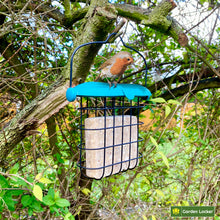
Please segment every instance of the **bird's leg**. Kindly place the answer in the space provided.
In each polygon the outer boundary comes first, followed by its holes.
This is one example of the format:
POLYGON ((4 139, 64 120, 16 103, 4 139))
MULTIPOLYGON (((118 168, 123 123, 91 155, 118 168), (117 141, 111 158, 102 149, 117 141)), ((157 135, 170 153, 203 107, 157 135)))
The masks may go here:
POLYGON ((120 75, 117 81, 113 81, 113 83, 116 89, 117 84, 118 84, 122 77, 122 75, 120 75))
POLYGON ((114 80, 113 83, 116 89, 117 85, 118 82, 114 80))
POLYGON ((111 88, 111 84, 113 84, 108 80, 107 76, 106 79, 109 85, 109 88, 111 88))
MULTIPOLYGON (((94 81, 98 81, 101 77, 101 74, 99 74, 94 81)), ((111 82, 107 79, 109 78, 105 77, 109 85, 109 88, 111 88, 111 82)))

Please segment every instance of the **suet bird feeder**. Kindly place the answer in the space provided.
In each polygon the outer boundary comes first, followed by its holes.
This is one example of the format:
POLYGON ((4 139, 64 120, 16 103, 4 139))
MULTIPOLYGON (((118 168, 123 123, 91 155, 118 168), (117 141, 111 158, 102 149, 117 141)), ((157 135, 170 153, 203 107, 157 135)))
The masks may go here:
MULTIPOLYGON (((141 123, 139 120, 139 114, 140 110, 143 106, 140 105, 141 99, 148 99, 151 95, 150 91, 144 86, 133 84, 119 84, 115 87, 110 88, 108 83, 98 82, 87 82, 72 88, 72 59, 77 50, 83 46, 91 44, 103 44, 108 43, 109 38, 116 33, 112 33, 105 41, 99 41, 83 44, 76 48, 72 56, 70 72, 70 88, 67 89, 66 96, 68 101, 74 101, 78 96, 80 99, 80 107, 78 108, 80 112, 80 143, 78 147, 80 151, 80 157, 78 165, 82 171, 82 175, 94 179, 100 179, 126 170, 135 168, 138 164, 139 159, 141 155, 138 150, 139 142, 143 140, 139 137, 139 126, 141 123)), ((137 52, 143 58, 146 66, 145 58, 136 50, 124 44, 124 43, 121 37, 120 38, 124 46, 137 52)), ((146 67, 146 74, 147 72, 147 65, 146 67)))

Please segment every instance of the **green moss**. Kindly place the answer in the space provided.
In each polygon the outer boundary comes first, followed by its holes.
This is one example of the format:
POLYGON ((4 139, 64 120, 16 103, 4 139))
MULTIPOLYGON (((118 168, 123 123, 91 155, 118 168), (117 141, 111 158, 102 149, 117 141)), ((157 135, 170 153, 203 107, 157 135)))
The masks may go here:
POLYGON ((148 18, 148 16, 146 15, 144 15, 138 12, 124 10, 119 8, 117 8, 118 14, 120 14, 120 16, 129 18, 134 21, 141 22, 143 20, 147 20, 148 18))

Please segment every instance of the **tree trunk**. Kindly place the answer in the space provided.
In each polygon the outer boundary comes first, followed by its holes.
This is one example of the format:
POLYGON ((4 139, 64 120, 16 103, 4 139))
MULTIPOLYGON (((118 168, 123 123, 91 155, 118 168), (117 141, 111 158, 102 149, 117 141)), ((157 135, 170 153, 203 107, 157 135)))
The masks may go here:
MULTIPOLYGON (((62 72, 62 76, 57 82, 52 85, 43 93, 37 97, 20 112, 16 117, 11 120, 9 125, 0 133, 0 164, 5 164, 7 156, 16 145, 25 137, 34 133, 34 130, 46 120, 66 105, 68 104, 65 95, 69 84, 68 77, 69 79, 70 59, 66 67, 62 72)), ((84 22, 83 28, 80 30, 74 45, 76 47, 81 44, 93 41, 102 40, 106 39, 107 34, 111 30, 116 19, 116 12, 113 6, 107 3, 107 0, 104 1, 100 0, 96 1, 92 1, 84 22)), ((84 81, 89 71, 91 65, 101 45, 89 45, 78 51, 73 60, 73 86, 84 81)))
POLYGON ((66 178, 66 173, 65 168, 62 163, 61 164, 55 155, 57 154, 61 155, 61 152, 60 152, 58 147, 57 146, 58 143, 56 129, 56 122, 54 116, 51 116, 50 118, 46 120, 48 134, 50 147, 52 156, 53 156, 54 161, 56 161, 58 166, 57 169, 57 173, 60 184, 60 190, 62 197, 65 197, 68 192, 68 182, 66 178))

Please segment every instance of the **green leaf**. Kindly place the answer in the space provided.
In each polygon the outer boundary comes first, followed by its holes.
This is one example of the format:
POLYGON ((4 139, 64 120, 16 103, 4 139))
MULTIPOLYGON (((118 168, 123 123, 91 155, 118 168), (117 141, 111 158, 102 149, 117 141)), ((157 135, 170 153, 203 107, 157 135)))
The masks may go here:
POLYGON ((65 207, 70 206, 70 204, 68 200, 62 198, 58 198, 58 200, 57 198, 55 202, 57 206, 61 207, 65 207))
POLYGON ((189 60, 188 52, 183 52, 182 55, 183 55, 183 59, 186 64, 190 61, 189 60))
POLYGON ((150 139, 153 144, 158 148, 158 145, 156 140, 151 136, 150 135, 150 139))
POLYGON ((37 200, 33 201, 33 203, 31 204, 31 208, 36 212, 42 212, 43 210, 43 208, 41 206, 41 202, 37 200))
POLYGON ((21 202, 24 207, 30 206, 29 205, 32 203, 33 199, 30 195, 29 195, 24 195, 23 197, 22 195, 21 202))
POLYGON ((10 211, 15 211, 15 204, 18 203, 11 198, 13 197, 8 197, 4 196, 4 198, 3 198, 5 203, 10 211))
POLYGON ((57 192, 54 192, 54 196, 55 200, 60 198, 59 191, 55 191, 57 192))
POLYGON ((53 182, 52 181, 48 179, 43 177, 44 178, 40 178, 38 181, 45 184, 49 184, 53 182))
POLYGON ((57 153, 58 154, 53 155, 57 158, 56 159, 58 162, 63 164, 64 162, 64 161, 61 157, 61 155, 57 153))
MULTIPOLYGON (((3 201, 4 200, 0 199, 0 214, 2 212, 4 208, 3 201)), ((1 216, 0 218, 1 220, 1 216)))
POLYGON ((49 195, 53 198, 55 198, 55 192, 53 188, 49 188, 47 196, 48 195, 49 195))
POLYGON ((202 4, 202 5, 206 2, 208 1, 205 0, 200 0, 200 4, 202 4))
POLYGON ((33 210, 34 209, 30 208, 28 210, 28 215, 31 216, 33 215, 33 210))
POLYGON ((18 202, 14 200, 14 197, 23 194, 23 190, 6 190, 6 192, 3 197, 3 199, 5 203, 10 211, 14 211, 15 209, 15 204, 18 203, 18 202))
POLYGON ((168 102, 169 104, 182 105, 179 101, 172 99, 168 100, 168 102))
POLYGON ((26 187, 30 185, 22 179, 21 178, 13 177, 13 179, 11 182, 10 180, 11 185, 13 181, 14 180, 16 181, 14 181, 15 183, 14 184, 18 186, 26 187))
POLYGON ((9 173, 12 174, 17 174, 19 169, 19 164, 17 163, 10 169, 9 173))
POLYGON ((171 108, 167 105, 165 107, 165 117, 167 117, 170 113, 171 112, 171 108))
POLYGON ((166 103, 166 100, 163 98, 160 97, 151 99, 149 100, 156 103, 166 103))
POLYGON ((54 196, 53 198, 51 195, 47 195, 43 197, 43 201, 46 205, 51 206, 55 204, 54 196))
POLYGON ((43 197, 43 193, 41 187, 40 186, 35 184, 33 188, 33 193, 36 198, 41 201, 42 201, 43 197))
POLYGON ((84 188, 81 190, 83 193, 84 194, 87 196, 92 192, 87 188, 84 188))
POLYGON ((163 161, 167 167, 168 169, 169 167, 169 163, 167 158, 164 154, 163 152, 159 151, 158 150, 158 154, 160 154, 162 158, 163 161))
POLYGON ((58 214, 59 214, 59 209, 55 206, 50 206, 50 210, 52 213, 55 212, 58 214))
POLYGON ((7 195, 13 197, 13 196, 17 196, 23 194, 24 191, 22 190, 18 190, 14 189, 16 190, 9 190, 7 191, 7 195))
POLYGON ((9 188, 9 185, 7 180, 4 176, 0 175, 0 188, 9 188))
POLYGON ((64 218, 64 220, 75 220, 75 218, 70 212, 66 214, 64 218))
POLYGON ((43 173, 42 175, 42 173, 38 173, 35 177, 35 180, 40 180, 38 179, 42 178, 43 173))

